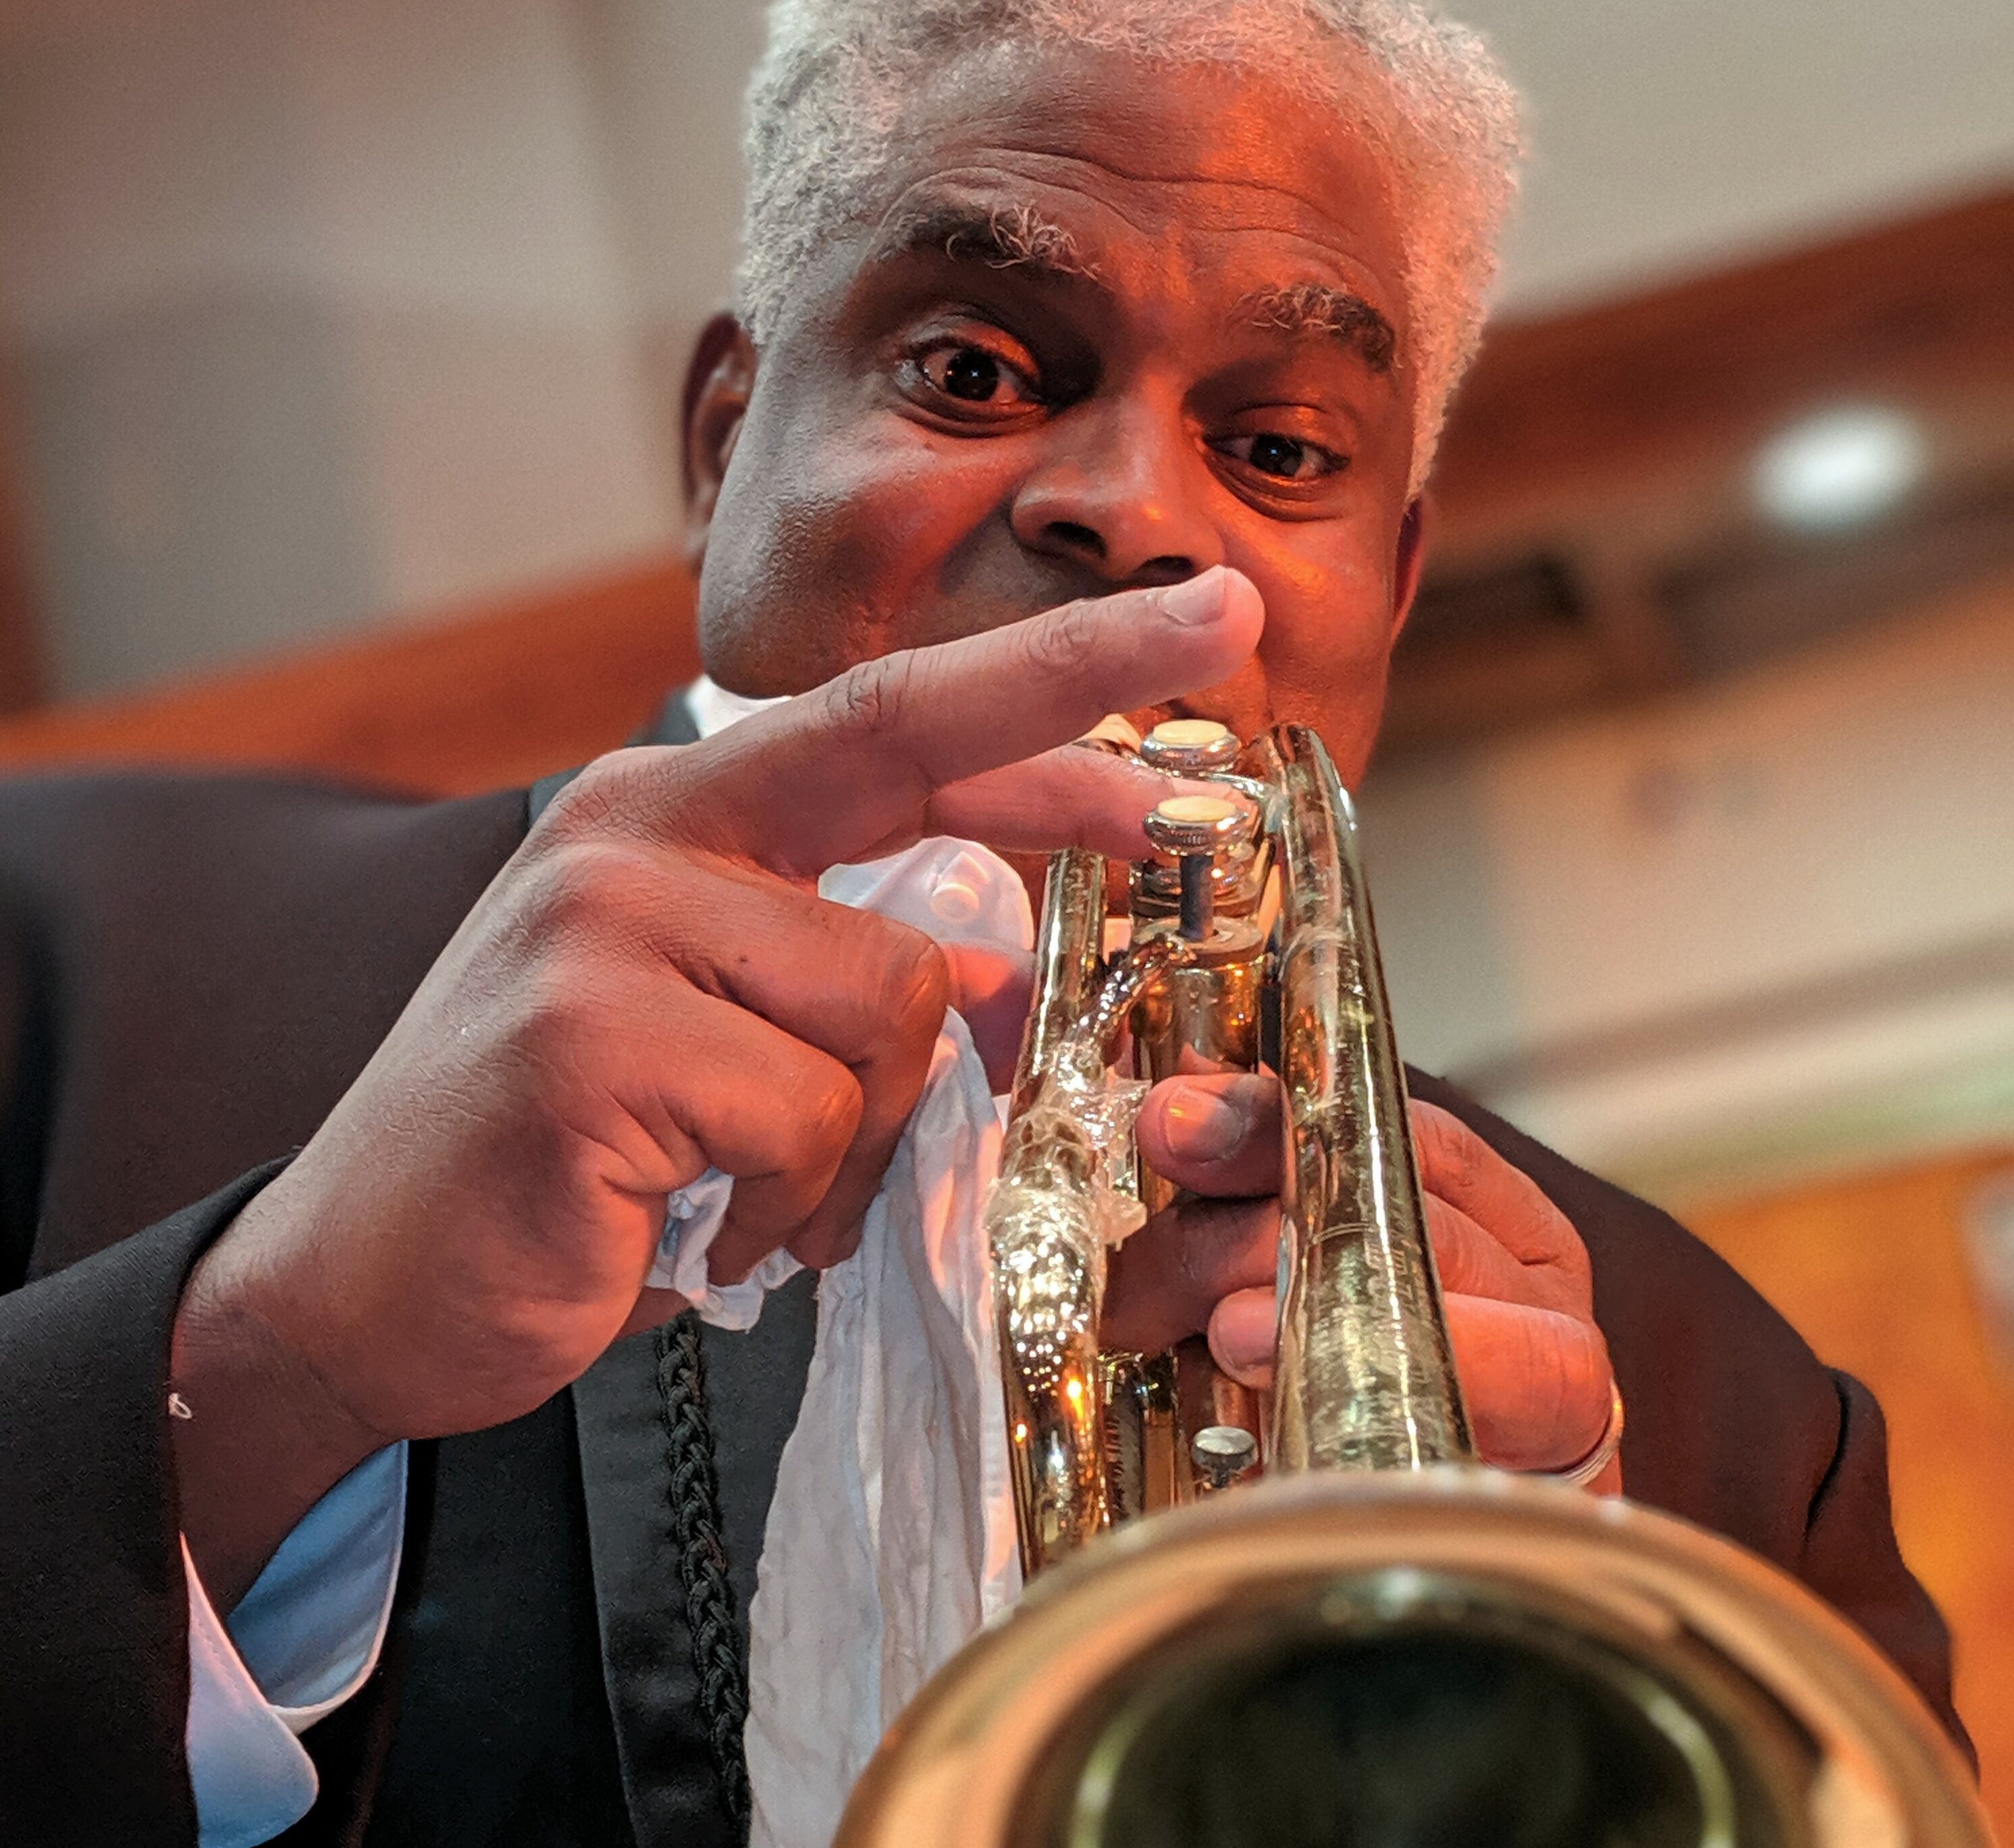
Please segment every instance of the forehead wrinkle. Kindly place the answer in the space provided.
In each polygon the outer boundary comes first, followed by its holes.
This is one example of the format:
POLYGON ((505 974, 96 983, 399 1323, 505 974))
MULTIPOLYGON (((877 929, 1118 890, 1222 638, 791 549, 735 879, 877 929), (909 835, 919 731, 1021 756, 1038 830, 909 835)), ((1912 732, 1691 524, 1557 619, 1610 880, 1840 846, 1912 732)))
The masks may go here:
POLYGON ((1202 188, 1274 196, 1291 201, 1320 221, 1329 220, 1329 203, 1318 187, 1303 192, 1274 171, 1256 174, 1131 165, 1103 149, 1095 155, 1078 144, 1067 146, 1005 141, 991 145, 989 155, 1017 156, 1035 163, 1087 169, 1131 186, 1142 188, 1202 188))

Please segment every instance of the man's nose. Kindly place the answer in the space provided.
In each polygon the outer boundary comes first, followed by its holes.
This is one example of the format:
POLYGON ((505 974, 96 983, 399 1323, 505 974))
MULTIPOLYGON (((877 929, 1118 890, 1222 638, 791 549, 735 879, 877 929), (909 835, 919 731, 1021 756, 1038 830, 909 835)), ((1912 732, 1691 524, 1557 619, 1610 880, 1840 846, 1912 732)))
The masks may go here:
POLYGON ((1049 428, 1055 446, 1023 482, 1012 503, 1011 523, 1019 542, 1039 555, 1072 563, 1112 584, 1175 582, 1225 561, 1222 538, 1205 504, 1209 486, 1206 465, 1180 412, 1141 404, 1080 405, 1049 428))

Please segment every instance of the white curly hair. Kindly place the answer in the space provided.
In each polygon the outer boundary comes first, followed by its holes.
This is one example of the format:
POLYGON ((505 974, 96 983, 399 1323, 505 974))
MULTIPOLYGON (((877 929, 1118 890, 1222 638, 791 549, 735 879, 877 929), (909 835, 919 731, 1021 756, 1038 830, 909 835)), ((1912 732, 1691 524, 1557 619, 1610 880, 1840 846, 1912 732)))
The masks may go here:
POLYGON ((780 324, 791 282, 842 226, 873 212, 875 179, 888 165, 915 91, 951 59, 1010 43, 1116 50, 1156 62, 1217 63, 1254 70, 1332 108, 1380 148, 1400 201, 1412 350, 1397 357, 1412 391, 1416 431, 1410 487, 1424 483, 1450 396, 1479 342, 1501 224, 1514 193, 1522 149, 1517 96, 1482 39, 1416 0, 771 0, 768 43, 748 89, 745 140, 748 177, 737 287, 739 312, 759 349, 780 324))

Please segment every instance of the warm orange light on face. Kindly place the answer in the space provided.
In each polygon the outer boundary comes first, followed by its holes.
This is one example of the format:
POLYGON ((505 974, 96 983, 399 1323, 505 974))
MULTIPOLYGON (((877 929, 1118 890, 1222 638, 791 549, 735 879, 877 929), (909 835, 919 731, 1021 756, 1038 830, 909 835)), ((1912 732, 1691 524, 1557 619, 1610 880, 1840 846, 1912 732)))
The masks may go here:
POLYGON ((969 636, 1073 599, 1230 564, 1259 589, 1267 618, 1256 654, 1230 677, 1152 715, 1217 719, 1248 737, 1288 719, 1315 725, 1353 783, 1370 754, 1392 642, 1397 551, 1414 449, 1407 288, 1415 211, 1374 141, 1292 84, 1209 61, 1145 68, 1131 53, 1048 46, 1019 51, 997 70, 958 61, 906 111, 901 149, 874 181, 881 229, 839 238, 756 365, 719 371, 693 410, 693 427, 740 432, 707 532, 698 618, 710 671, 746 692, 798 693, 870 656, 969 636))

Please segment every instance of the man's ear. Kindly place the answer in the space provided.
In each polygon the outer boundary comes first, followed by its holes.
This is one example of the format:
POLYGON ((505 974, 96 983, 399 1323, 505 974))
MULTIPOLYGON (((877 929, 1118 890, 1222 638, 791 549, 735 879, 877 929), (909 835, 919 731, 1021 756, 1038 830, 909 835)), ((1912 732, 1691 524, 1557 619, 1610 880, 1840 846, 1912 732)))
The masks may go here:
POLYGON ((698 335, 685 375, 681 409, 681 459, 685 515, 684 532, 686 560, 696 574, 701 563, 721 485, 740 433, 754 385, 757 360, 754 343, 734 315, 722 311, 711 317, 698 335))
POLYGON ((1429 521, 1428 498, 1423 494, 1410 503, 1403 516, 1396 550, 1392 634, 1395 642, 1410 615, 1420 582, 1425 551, 1425 532, 1429 521))

